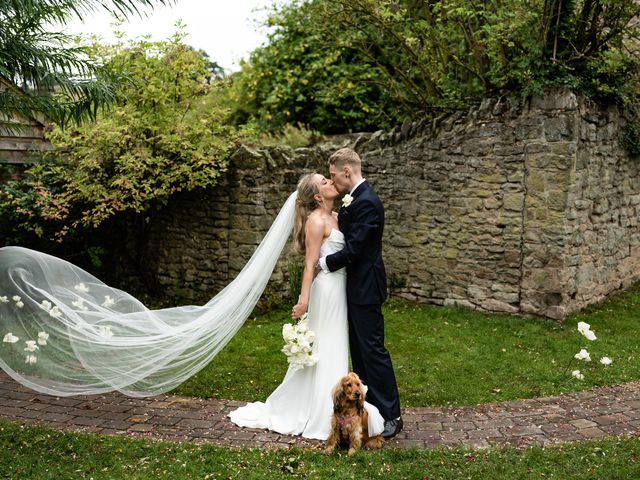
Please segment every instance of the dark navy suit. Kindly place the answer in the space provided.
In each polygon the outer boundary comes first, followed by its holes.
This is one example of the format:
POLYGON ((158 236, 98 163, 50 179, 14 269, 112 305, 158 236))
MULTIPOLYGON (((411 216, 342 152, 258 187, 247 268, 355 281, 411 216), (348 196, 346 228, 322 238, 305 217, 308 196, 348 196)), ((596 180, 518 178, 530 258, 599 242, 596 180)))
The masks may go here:
POLYGON ((384 208, 378 196, 366 181, 358 186, 352 195, 353 199, 349 206, 341 208, 338 215, 339 227, 345 237, 345 247, 340 251, 326 257, 326 263, 329 270, 334 271, 346 266, 347 274, 347 293, 350 349, 353 369, 368 387, 367 400, 378 408, 382 416, 387 420, 400 417, 400 406, 397 386, 390 356, 384 345, 384 319, 380 308, 386 298, 387 282, 382 256, 382 239, 384 227, 384 208))

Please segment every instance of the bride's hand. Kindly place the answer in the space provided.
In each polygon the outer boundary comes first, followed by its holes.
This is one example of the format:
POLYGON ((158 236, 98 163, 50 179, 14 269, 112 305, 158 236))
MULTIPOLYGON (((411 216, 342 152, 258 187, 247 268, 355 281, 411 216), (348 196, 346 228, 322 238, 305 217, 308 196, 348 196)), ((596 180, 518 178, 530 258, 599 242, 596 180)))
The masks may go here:
POLYGON ((293 319, 297 319, 301 317, 307 310, 308 305, 307 304, 297 303, 299 304, 294 305, 292 309, 292 317, 293 319))

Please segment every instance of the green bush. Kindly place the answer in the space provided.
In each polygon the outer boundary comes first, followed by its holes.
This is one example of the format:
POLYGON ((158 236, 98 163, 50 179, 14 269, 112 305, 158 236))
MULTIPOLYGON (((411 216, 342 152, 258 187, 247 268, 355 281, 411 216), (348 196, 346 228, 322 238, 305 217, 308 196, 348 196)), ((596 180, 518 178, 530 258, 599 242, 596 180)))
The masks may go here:
POLYGON ((30 168, 22 179, 8 182, 0 187, 0 214, 5 217, 20 231, 50 238, 62 239, 79 230, 96 228, 117 214, 126 211, 144 212, 167 201, 172 194, 182 191, 215 186, 221 174, 226 170, 229 152, 243 136, 243 132, 228 123, 228 110, 220 104, 218 89, 225 88, 222 81, 211 81, 210 63, 205 56, 182 43, 181 35, 177 34, 169 41, 161 42, 135 41, 128 45, 103 46, 95 44, 92 51, 96 59, 105 62, 105 70, 130 79, 116 91, 118 100, 108 111, 98 112, 96 122, 63 129, 56 127, 48 135, 53 147, 46 160, 30 168))

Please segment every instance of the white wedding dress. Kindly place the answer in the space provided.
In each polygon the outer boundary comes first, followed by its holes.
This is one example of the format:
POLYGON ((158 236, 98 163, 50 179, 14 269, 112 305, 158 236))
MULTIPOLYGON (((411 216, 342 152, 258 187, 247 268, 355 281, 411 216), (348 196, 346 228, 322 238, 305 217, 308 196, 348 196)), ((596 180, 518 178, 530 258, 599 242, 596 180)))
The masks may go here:
MULTIPOLYGON (((231 412, 229 416, 232 422, 242 427, 264 428, 284 434, 299 435, 308 438, 326 440, 330 432, 331 417, 333 408, 331 390, 340 378, 348 372, 348 329, 346 291, 346 269, 330 273, 319 272, 312 285, 308 310, 309 328, 317 334, 313 346, 313 352, 319 361, 313 366, 300 369, 289 368, 283 381, 264 402, 256 402, 250 403, 231 412)), ((320 255, 324 256, 340 250, 344 247, 344 236, 339 230, 334 229, 321 246, 320 255)), ((381 434, 384 427, 384 420, 375 406, 365 402, 365 407, 369 415, 369 435, 381 434)))

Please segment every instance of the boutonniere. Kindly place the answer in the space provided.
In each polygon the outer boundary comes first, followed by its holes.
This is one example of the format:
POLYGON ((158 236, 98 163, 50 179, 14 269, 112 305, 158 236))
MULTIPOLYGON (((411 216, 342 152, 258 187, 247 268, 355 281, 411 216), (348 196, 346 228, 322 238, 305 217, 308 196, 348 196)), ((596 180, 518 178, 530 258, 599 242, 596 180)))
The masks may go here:
POLYGON ((342 207, 347 207, 352 203, 353 199, 353 197, 349 194, 345 194, 342 200, 342 207))

